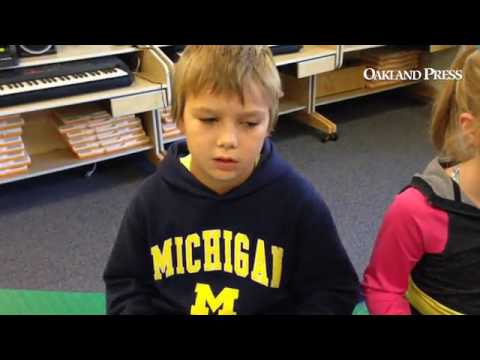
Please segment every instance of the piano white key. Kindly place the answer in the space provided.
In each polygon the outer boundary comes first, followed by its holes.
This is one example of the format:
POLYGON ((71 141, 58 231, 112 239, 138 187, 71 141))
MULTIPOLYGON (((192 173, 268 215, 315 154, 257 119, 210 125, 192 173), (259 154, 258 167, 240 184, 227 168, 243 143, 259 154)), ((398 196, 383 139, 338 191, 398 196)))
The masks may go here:
POLYGON ((100 75, 97 71, 95 75, 82 73, 87 76, 77 77, 70 75, 64 75, 69 80, 65 80, 59 77, 54 77, 55 81, 42 81, 42 79, 37 80, 31 85, 26 81, 19 83, 15 86, 12 84, 8 84, 0 85, 0 96, 11 95, 33 91, 37 91, 52 88, 80 84, 89 82, 103 80, 127 75, 129 74, 120 68, 116 68, 112 71, 107 73, 101 72, 100 75))

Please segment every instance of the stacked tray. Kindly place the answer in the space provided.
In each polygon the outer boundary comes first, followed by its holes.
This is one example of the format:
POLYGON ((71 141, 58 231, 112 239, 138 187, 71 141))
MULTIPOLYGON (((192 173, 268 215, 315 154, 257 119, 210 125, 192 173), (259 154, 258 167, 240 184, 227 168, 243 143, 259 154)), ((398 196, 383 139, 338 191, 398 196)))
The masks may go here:
POLYGON ((104 155, 143 145, 150 144, 150 139, 146 134, 142 125, 141 119, 133 115, 129 115, 117 117, 113 117, 107 112, 103 110, 95 111, 78 111, 73 115, 71 109, 66 111, 58 110, 54 112, 58 120, 58 130, 63 137, 68 142, 70 148, 77 157, 81 159, 104 155))
POLYGON ((177 127, 171 115, 171 113, 169 109, 165 109, 161 114, 162 129, 163 139, 166 140, 170 140, 175 138, 181 135, 181 131, 177 127))
POLYGON ((31 164, 31 159, 25 148, 22 135, 25 122, 21 115, 0 116, 0 177, 8 176, 26 172, 31 164))

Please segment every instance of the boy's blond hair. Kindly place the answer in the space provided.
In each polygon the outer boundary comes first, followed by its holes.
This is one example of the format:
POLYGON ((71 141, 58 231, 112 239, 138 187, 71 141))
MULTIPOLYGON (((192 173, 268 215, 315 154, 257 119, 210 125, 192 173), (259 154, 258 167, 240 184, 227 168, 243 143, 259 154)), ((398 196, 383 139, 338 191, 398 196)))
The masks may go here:
POLYGON ((243 105, 244 99, 243 92, 247 81, 253 81, 263 89, 269 100, 270 119, 269 124, 269 131, 273 130, 278 118, 279 100, 283 95, 280 77, 271 52, 268 46, 254 45, 189 45, 185 49, 175 67, 173 86, 172 115, 178 125, 182 121, 187 97, 191 95, 196 96, 203 91, 211 91, 216 94, 227 94, 238 95, 243 105))
POLYGON ((463 74, 463 80, 447 81, 443 89, 437 99, 433 109, 433 119, 431 128, 432 142, 442 155, 452 162, 460 162, 465 161, 473 157, 480 149, 471 146, 465 138, 471 133, 478 138, 480 129, 480 51, 474 46, 466 45, 461 47, 456 57, 451 66, 451 70, 462 70, 463 74), (475 125, 468 134, 463 133, 457 118, 463 113, 469 113, 475 117, 475 125))

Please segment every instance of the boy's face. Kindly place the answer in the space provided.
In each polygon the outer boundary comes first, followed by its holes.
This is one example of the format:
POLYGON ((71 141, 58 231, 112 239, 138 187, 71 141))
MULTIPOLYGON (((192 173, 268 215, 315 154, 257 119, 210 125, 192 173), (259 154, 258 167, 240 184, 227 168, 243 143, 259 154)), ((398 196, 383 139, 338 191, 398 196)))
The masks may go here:
POLYGON ((187 96, 183 117, 180 128, 186 137, 189 150, 192 158, 191 167, 192 174, 202 183, 219 194, 225 193, 243 183, 252 173, 268 132, 269 124, 269 103, 262 89, 252 81, 245 86, 244 93, 244 105, 236 95, 216 94, 206 91, 199 96, 187 96))

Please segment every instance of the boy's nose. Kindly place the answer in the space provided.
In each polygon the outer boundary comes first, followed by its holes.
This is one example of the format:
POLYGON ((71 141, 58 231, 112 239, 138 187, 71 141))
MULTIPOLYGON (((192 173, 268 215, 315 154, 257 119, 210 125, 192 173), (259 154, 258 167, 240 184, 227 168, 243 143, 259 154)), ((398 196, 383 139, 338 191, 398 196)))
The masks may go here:
POLYGON ((217 141, 217 145, 220 147, 227 148, 236 148, 238 145, 238 137, 235 128, 231 126, 227 126, 222 129, 217 141))

